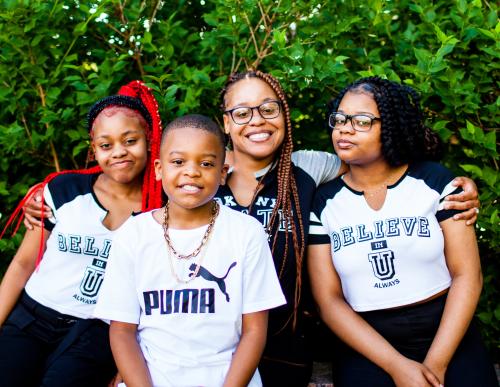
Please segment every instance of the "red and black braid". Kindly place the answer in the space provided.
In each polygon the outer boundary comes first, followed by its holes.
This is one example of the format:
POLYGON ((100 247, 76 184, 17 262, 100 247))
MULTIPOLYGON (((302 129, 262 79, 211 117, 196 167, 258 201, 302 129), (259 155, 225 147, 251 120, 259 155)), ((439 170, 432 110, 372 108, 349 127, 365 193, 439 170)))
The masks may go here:
MULTIPOLYGON (((96 102, 89 110, 87 121, 90 136, 92 131, 94 122, 101 112, 107 108, 115 106, 122 106, 138 112, 143 116, 148 124, 147 137, 149 145, 147 162, 143 176, 142 195, 142 211, 147 211, 161 207, 161 182, 156 180, 154 170, 154 160, 159 157, 159 152, 162 128, 158 104, 150 88, 140 81, 136 80, 121 87, 117 95, 106 97, 96 102)), ((32 187, 18 205, 8 220, 0 236, 0 240, 9 227, 15 223, 12 235, 17 232, 24 216, 24 206, 37 192, 42 191, 48 183, 58 176, 65 174, 94 174, 101 173, 102 169, 98 166, 79 170, 68 170, 51 173, 40 183, 32 187)), ((43 254, 44 227, 41 229, 41 241, 36 264, 37 268, 43 254)), ((44 214, 42 205, 42 220, 44 214)))

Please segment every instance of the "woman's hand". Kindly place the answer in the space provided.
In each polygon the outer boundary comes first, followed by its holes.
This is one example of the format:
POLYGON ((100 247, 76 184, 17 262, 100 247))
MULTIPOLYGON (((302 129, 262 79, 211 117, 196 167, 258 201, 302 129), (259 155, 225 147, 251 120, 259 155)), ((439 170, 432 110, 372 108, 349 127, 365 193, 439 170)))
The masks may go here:
POLYGON ((42 212, 42 206, 43 208, 43 217, 48 218, 52 217, 52 212, 49 206, 43 204, 43 193, 41 189, 40 189, 34 193, 31 200, 29 200, 23 208, 24 216, 24 224, 27 229, 33 230, 34 226, 43 227, 42 212))
POLYGON ((445 376, 447 368, 443 365, 436 364, 431 362, 426 359, 423 363, 427 368, 431 370, 434 375, 438 378, 442 385, 444 384, 445 376))
POLYGON ((479 211, 480 203, 478 197, 478 192, 476 184, 470 178, 464 177, 456 177, 453 182, 454 186, 461 187, 463 191, 461 193, 447 196, 446 199, 445 208, 448 209, 465 210, 458 214, 454 215, 453 220, 466 220, 466 225, 471 225, 476 222, 479 211))
POLYGON ((123 382, 123 378, 121 376, 119 372, 117 372, 117 373, 113 378, 108 385, 108 387, 116 387, 121 383, 123 382))
POLYGON ((400 360, 394 363, 393 369, 389 371, 389 373, 397 387, 426 387, 430 386, 435 387, 443 387, 436 375, 425 365, 401 356, 400 360))

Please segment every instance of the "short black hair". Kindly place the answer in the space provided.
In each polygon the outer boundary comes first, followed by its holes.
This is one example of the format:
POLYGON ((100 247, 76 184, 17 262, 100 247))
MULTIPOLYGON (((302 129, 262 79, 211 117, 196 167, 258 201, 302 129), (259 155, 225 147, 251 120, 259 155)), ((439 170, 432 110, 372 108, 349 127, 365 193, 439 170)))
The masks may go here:
POLYGON ((220 127, 213 120, 206 116, 199 114, 188 114, 175 119, 166 126, 163 130, 161 144, 162 146, 167 135, 171 130, 178 129, 191 128, 203 130, 213 134, 216 136, 221 146, 223 153, 223 159, 225 156, 226 138, 224 133, 220 127))
POLYGON ((442 151, 442 144, 437 134, 424 125, 424 119, 420 105, 420 97, 414 89, 408 86, 378 77, 366 77, 358 80, 345 87, 335 99, 328 104, 328 116, 337 110, 346 93, 366 93, 373 97, 377 105, 381 119, 381 133, 382 153, 386 161, 392 166, 397 166, 421 160, 436 160, 440 158, 442 151))

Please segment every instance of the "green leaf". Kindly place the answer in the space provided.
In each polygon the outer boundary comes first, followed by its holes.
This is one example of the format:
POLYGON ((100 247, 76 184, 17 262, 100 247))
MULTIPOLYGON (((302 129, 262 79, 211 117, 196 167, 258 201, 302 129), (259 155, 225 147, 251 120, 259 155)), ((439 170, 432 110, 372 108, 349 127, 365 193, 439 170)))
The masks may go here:
POLYGON ((73 35, 75 36, 79 36, 84 35, 87 29, 87 23, 85 22, 79 22, 75 27, 73 31, 73 35))

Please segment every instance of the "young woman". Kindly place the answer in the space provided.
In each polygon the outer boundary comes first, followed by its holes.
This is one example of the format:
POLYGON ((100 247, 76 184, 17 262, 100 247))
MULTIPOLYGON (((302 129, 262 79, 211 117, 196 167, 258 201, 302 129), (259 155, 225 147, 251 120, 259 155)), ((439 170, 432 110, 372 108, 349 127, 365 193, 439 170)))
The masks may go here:
POLYGON ((256 367, 265 344, 267 324, 267 310, 285 302, 277 277, 264 231, 255 219, 220 205, 213 198, 227 171, 224 161, 224 135, 214 122, 202 115, 188 115, 177 119, 165 127, 161 146, 160 159, 155 161, 157 179, 161 181, 168 200, 164 208, 139 215, 128 221, 115 235, 105 279, 96 310, 98 316, 111 320, 110 336, 113 352, 121 375, 128 386, 262 386, 256 367))
POLYGON ((44 199, 51 210, 52 217, 44 221, 44 228, 37 227, 27 230, 22 243, 7 271, 0 286, 0 372, 3 386, 106 386, 116 371, 109 344, 108 324, 92 317, 105 270, 114 232, 132 214, 161 206, 161 186, 155 181, 153 160, 158 153, 161 127, 157 104, 150 90, 137 80, 121 88, 118 95, 107 97, 95 103, 88 113, 88 124, 92 148, 98 167, 86 170, 70 171, 49 176, 44 183, 44 199))
POLYGON ((329 120, 334 148, 341 159, 349 165, 349 172, 318 189, 311 215, 308 266, 313 294, 318 304, 322 319, 349 347, 338 353, 334 380, 335 386, 473 386, 497 386, 496 377, 472 319, 480 295, 482 280, 478 250, 473 227, 451 220, 455 212, 444 208, 443 200, 455 191, 452 174, 439 164, 427 160, 436 158, 436 144, 430 131, 425 128, 417 94, 409 87, 375 77, 362 79, 348 86, 330 106, 329 120))
MULTIPOLYGON (((293 153, 292 130, 289 107, 284 93, 278 81, 270 75, 257 71, 231 75, 222 93, 225 130, 232 143, 232 165, 225 185, 221 186, 216 196, 224 204, 232 208, 249 214, 259 220, 267 230, 276 269, 288 304, 270 311, 267 343, 259 367, 264 385, 307 386, 311 376, 312 358, 304 327, 303 308, 304 288, 302 272, 311 205, 316 187, 321 183, 332 179, 340 172, 346 171, 336 156, 317 152, 305 152, 293 153)), ((466 204, 477 206, 477 200, 466 204)), ((467 215, 476 216, 473 209, 467 215)), ((478 195, 475 191, 471 196, 478 195)))

